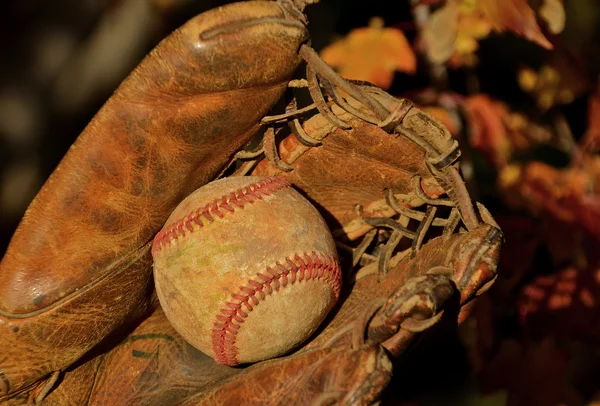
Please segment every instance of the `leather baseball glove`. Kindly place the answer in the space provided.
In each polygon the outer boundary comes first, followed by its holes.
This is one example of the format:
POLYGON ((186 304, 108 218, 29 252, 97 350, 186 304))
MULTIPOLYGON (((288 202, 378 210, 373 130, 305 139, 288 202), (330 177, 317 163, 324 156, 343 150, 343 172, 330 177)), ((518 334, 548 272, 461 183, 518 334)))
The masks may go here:
POLYGON ((88 405, 339 404, 363 405, 375 402, 392 375, 392 358, 400 356, 415 336, 438 323, 445 313, 461 322, 475 299, 493 283, 502 236, 498 227, 483 205, 473 205, 458 171, 459 147, 440 123, 405 100, 397 100, 370 85, 351 83, 340 78, 308 47, 304 17, 292 2, 239 2, 198 16, 168 38, 128 78, 87 127, 35 199, 19 227, 0 266, 0 400, 10 404, 88 405), (340 302, 313 338, 285 357, 236 368, 220 365, 185 342, 168 323, 154 296, 149 246, 173 208, 192 190, 218 177, 247 175, 283 176, 313 202, 326 219, 336 239, 344 271, 344 289, 340 302), (265 116, 286 90, 308 91, 315 103, 299 109, 295 97, 287 94, 287 108, 282 114, 265 116), (307 81, 289 81, 302 57, 307 62, 307 81), (265 135, 255 135, 262 125, 265 135))

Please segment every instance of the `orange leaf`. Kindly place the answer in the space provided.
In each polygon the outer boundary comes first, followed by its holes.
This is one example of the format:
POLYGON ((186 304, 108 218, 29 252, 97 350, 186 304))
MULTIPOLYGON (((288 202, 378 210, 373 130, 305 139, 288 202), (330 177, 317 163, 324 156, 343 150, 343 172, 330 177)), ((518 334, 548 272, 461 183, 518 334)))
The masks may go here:
POLYGON ((583 171, 575 170, 560 170, 541 162, 533 161, 526 165, 521 182, 521 186, 522 194, 532 205, 549 213, 556 218, 567 223, 573 223, 577 221, 582 212, 582 202, 585 191, 589 189, 589 179, 583 171))
POLYGON ((546 218, 551 218, 569 225, 576 226, 585 231, 597 241, 600 241, 600 195, 594 191, 594 187, 600 177, 598 167, 600 158, 593 156, 582 160, 580 168, 572 168, 558 169, 541 162, 531 161, 521 168, 517 168, 509 166, 502 172, 499 178, 499 185, 507 202, 516 206, 523 206, 534 212, 543 214, 546 218))
POLYGON ((454 2, 448 2, 445 6, 433 12, 423 30, 423 37, 426 44, 427 55, 430 61, 440 64, 446 62, 455 53, 458 28, 459 8, 454 2))
POLYGON ((574 338, 581 341, 596 342, 600 337, 600 327, 594 322, 600 314, 600 305, 599 301, 600 289, 600 269, 591 266, 580 269, 570 266, 565 269, 550 275, 545 275, 537 277, 523 288, 517 304, 518 313, 521 322, 530 334, 534 336, 545 336, 550 335, 574 338))
POLYGON ((411 74, 416 71, 416 57, 407 39, 400 30, 393 28, 384 28, 382 19, 372 19, 369 26, 353 30, 343 39, 334 43, 322 50, 321 55, 326 62, 338 70, 343 77, 356 80, 366 80, 384 89, 390 88, 395 70, 411 74))
POLYGON ((511 153, 511 145, 504 122, 503 118, 509 114, 508 110, 501 104, 492 100, 488 95, 476 95, 466 99, 465 106, 471 127, 471 131, 470 144, 475 148, 483 152, 492 162, 496 167, 501 168, 506 166, 511 153))
POLYGON ((477 4, 479 10, 483 12, 490 20, 495 29, 500 32, 509 30, 530 40, 547 49, 553 49, 552 45, 542 33, 536 20, 535 13, 528 4, 526 0, 480 0, 477 4))

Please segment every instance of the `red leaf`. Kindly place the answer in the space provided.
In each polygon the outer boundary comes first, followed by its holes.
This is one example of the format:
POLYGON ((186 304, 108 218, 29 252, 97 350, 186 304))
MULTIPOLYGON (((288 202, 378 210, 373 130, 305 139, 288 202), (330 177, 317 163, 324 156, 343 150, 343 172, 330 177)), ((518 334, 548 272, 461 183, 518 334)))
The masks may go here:
POLYGON ((506 166, 511 152, 511 145, 507 133, 503 118, 508 115, 508 110, 502 104, 495 102, 487 95, 480 94, 468 98, 464 104, 469 120, 471 126, 470 143, 473 147, 483 152, 494 165, 499 168, 506 166))
POLYGON ((596 321, 600 315, 600 269, 593 268, 587 269, 577 269, 572 266, 554 274, 538 277, 523 288, 517 306, 518 311, 521 322, 530 335, 537 337, 552 335, 571 338, 589 342, 597 342, 600 338, 600 327, 596 321))

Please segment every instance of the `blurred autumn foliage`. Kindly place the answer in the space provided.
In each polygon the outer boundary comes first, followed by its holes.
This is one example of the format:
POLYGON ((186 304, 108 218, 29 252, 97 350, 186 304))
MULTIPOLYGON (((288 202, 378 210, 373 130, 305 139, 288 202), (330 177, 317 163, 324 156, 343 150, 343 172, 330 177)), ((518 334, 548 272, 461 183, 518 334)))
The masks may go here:
MULTIPOLYGON (((411 21, 385 27, 383 18, 372 18, 368 26, 354 29, 322 50, 321 56, 347 78, 373 82, 398 97, 409 98, 444 123, 461 144, 463 151, 462 169, 473 196, 490 206, 506 236, 500 267, 500 275, 491 293, 480 299, 471 318, 460 329, 458 346, 464 353, 463 381, 449 390, 440 382, 409 391, 405 388, 411 377, 402 375, 402 385, 390 389, 386 402, 402 405, 448 404, 487 405, 600 405, 600 155, 600 67, 587 47, 600 47, 600 39, 593 33, 583 38, 581 25, 600 12, 600 4, 585 1, 551 0, 405 0, 410 4, 411 21), (410 86, 411 77, 422 86, 410 86), (512 51, 519 55, 517 62, 511 56, 512 51)), ((455 357, 432 350, 431 361, 420 359, 419 364, 449 359, 445 373, 457 371, 455 357)), ((436 370, 431 364, 426 374, 436 370)))

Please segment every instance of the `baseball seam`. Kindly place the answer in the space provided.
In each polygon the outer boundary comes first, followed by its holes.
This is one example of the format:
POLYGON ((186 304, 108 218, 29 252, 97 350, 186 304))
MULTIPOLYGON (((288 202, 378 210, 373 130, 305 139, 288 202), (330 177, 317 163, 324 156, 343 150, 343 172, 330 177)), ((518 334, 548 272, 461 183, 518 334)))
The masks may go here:
POLYGON ((207 223, 212 223, 219 218, 223 218, 228 213, 232 214, 236 210, 241 209, 247 204, 251 204, 259 200, 262 200, 263 196, 269 196, 280 190, 285 189, 291 186, 286 180, 280 177, 268 177, 260 181, 246 186, 221 197, 192 212, 183 218, 175 222, 170 226, 160 231, 154 238, 152 249, 152 255, 154 258, 158 251, 168 245, 173 241, 186 236, 186 232, 193 233, 195 224, 201 228, 207 223))
POLYGON ((232 300, 228 301, 220 310, 213 325, 212 337, 214 357, 218 363, 233 366, 239 364, 237 356, 239 351, 236 345, 236 337, 242 325, 249 314, 266 296, 278 291, 283 288, 302 281, 320 279, 330 285, 337 301, 341 290, 341 272, 338 262, 335 257, 322 253, 312 252, 286 258, 281 262, 277 262, 272 266, 267 266, 265 272, 256 274, 256 278, 248 280, 245 286, 240 286, 238 292, 231 295, 232 300))

